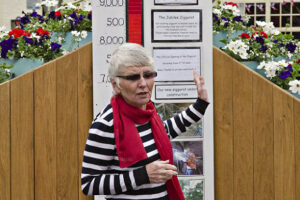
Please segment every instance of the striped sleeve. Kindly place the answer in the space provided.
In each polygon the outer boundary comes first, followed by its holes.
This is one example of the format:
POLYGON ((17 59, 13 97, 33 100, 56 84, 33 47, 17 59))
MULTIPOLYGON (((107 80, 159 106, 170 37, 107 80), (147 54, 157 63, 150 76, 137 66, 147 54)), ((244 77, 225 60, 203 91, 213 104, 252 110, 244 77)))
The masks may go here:
POLYGON ((149 183, 149 179, 145 167, 146 166, 134 169, 127 168, 123 170, 118 170, 119 163, 116 152, 114 134, 112 114, 112 110, 108 109, 105 113, 98 116, 94 121, 89 130, 89 134, 84 152, 83 158, 81 178, 81 187, 84 194, 89 195, 109 195, 120 194, 134 189, 143 184, 149 183))
POLYGON ((177 137, 177 136, 186 131, 187 128, 193 124, 199 121, 203 116, 209 103, 203 100, 198 98, 196 102, 188 107, 186 110, 178 114, 177 114, 173 117, 164 121, 164 125, 167 131, 168 135, 169 135, 173 138, 177 137))

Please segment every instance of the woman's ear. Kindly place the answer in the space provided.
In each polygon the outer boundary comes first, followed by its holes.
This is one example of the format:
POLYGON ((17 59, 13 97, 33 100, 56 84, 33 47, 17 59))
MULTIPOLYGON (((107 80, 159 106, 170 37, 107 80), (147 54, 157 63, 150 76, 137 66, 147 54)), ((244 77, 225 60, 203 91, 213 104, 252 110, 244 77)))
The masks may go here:
POLYGON ((112 86, 113 89, 115 94, 116 95, 120 94, 120 88, 114 79, 110 79, 112 86))

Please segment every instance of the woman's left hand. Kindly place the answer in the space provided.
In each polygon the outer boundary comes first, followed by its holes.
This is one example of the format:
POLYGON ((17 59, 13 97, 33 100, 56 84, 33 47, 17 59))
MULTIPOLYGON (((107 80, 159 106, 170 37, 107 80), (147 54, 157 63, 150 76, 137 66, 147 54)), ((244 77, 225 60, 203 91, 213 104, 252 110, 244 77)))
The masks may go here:
POLYGON ((196 85, 197 89, 198 97, 199 98, 207 102, 208 102, 208 98, 207 91, 205 87, 204 77, 200 76, 196 71, 194 68, 193 72, 194 76, 194 81, 196 85))

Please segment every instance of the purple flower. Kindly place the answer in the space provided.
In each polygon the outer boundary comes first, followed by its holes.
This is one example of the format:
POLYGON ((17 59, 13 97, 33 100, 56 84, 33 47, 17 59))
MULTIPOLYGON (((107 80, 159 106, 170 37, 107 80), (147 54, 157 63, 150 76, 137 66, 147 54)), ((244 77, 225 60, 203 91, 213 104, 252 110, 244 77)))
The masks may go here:
POLYGON ((26 25, 24 24, 30 23, 30 21, 28 15, 26 15, 20 19, 21 24, 26 25))
POLYGON ((73 11, 72 14, 69 15, 70 17, 76 20, 77 19, 78 21, 78 18, 75 11, 73 11))
POLYGON ((14 38, 13 40, 11 37, 9 39, 1 41, 0 43, 1 49, 1 57, 3 58, 7 58, 7 53, 8 51, 14 49, 12 48, 16 48, 17 42, 14 38))
POLYGON ((50 45, 51 47, 51 51, 55 51, 58 52, 61 46, 60 44, 53 42, 52 41, 50 45))
POLYGON ((91 20, 92 20, 92 13, 89 13, 88 15, 88 19, 91 20))
POLYGON ((266 52, 268 48, 266 46, 262 45, 261 46, 260 50, 264 52, 265 53, 266 52))
POLYGON ((39 15, 38 13, 34 11, 34 13, 33 11, 30 15, 31 17, 35 17, 39 18, 41 24, 42 23, 45 21, 43 17, 44 16, 39 15))
POLYGON ((281 71, 279 75, 280 79, 284 80, 283 81, 287 79, 287 78, 291 76, 291 72, 289 71, 281 71))
POLYGON ((218 24, 220 24, 220 20, 217 16, 217 15, 213 13, 213 20, 218 24))
POLYGON ((232 19, 237 22, 242 22, 242 17, 241 16, 237 16, 232 19))
POLYGON ((286 44, 286 48, 287 48, 289 52, 293 53, 296 49, 297 46, 291 42, 288 44, 286 44))
POLYGON ((229 20, 225 17, 221 17, 222 20, 225 21, 229 22, 229 20))
POLYGON ((53 19, 54 21, 55 17, 55 11, 51 11, 48 16, 49 19, 53 19))
POLYGON ((272 41, 276 44, 278 43, 278 40, 276 40, 272 41))
POLYGON ((283 81, 287 79, 287 78, 291 76, 291 72, 293 72, 293 69, 291 64, 289 64, 286 68, 285 66, 285 70, 281 71, 279 75, 280 79, 284 80, 283 81))
POLYGON ((264 37, 262 36, 258 36, 260 37, 256 37, 256 42, 261 44, 262 46, 264 43, 264 37))
POLYGON ((29 15, 32 17, 38 17, 38 15, 36 11, 33 12, 29 15))
POLYGON ((75 28, 74 24, 72 20, 69 20, 71 26, 71 30, 75 30, 75 28))
POLYGON ((25 41, 25 42, 29 44, 33 44, 34 43, 33 39, 29 38, 25 36, 23 36, 23 38, 25 41))
POLYGON ((80 15, 78 21, 79 24, 84 18, 84 16, 82 15, 80 15))

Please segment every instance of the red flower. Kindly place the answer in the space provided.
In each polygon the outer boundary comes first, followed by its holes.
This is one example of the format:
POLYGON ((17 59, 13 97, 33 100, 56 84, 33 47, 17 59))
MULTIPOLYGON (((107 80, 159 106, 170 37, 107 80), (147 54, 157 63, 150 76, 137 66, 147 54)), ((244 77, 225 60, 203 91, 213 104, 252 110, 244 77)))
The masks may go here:
POLYGON ((244 38, 250 38, 250 35, 246 33, 241 33, 243 34, 238 35, 239 37, 244 38))
POLYGON ((49 36, 49 31, 45 30, 41 28, 39 28, 36 32, 37 35, 44 36, 44 35, 49 36))
POLYGON ((57 17, 61 16, 61 12, 60 11, 56 11, 55 13, 55 17, 57 17))
POLYGON ((266 38, 268 38, 267 34, 263 31, 262 32, 261 30, 260 35, 262 35, 266 38))
POLYGON ((30 36, 31 34, 27 31, 23 31, 25 30, 14 28, 16 29, 14 29, 8 33, 11 37, 13 35, 15 39, 20 37, 23 36, 30 36))
POLYGON ((234 6, 238 8, 238 5, 236 3, 230 2, 225 2, 226 5, 229 5, 234 6))
POLYGON ((300 63, 300 59, 299 58, 296 62, 298 65, 300 63))

